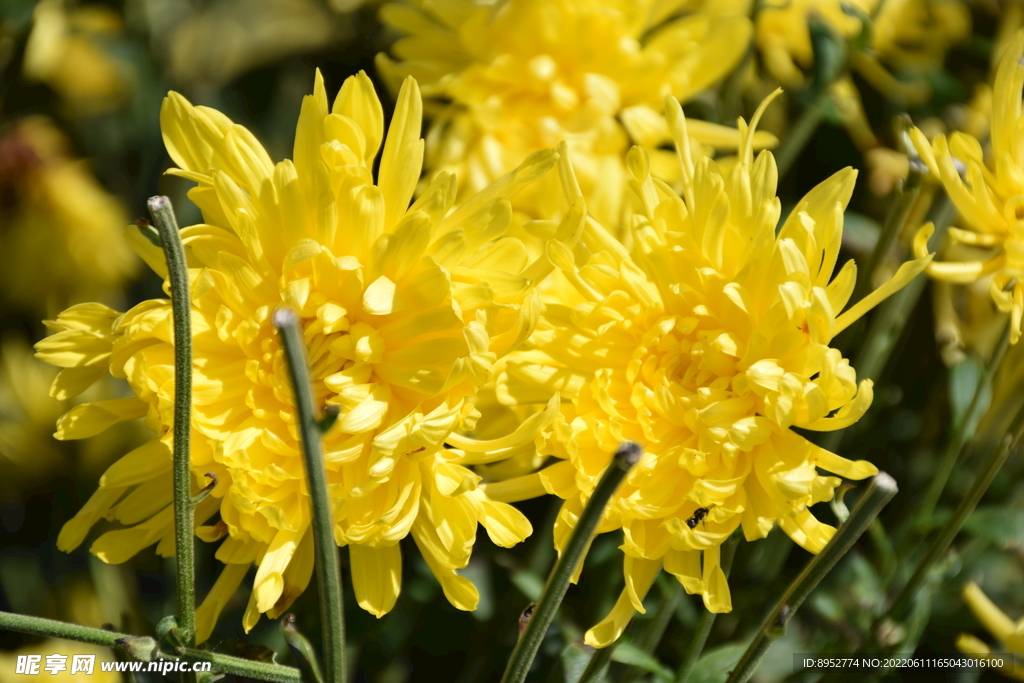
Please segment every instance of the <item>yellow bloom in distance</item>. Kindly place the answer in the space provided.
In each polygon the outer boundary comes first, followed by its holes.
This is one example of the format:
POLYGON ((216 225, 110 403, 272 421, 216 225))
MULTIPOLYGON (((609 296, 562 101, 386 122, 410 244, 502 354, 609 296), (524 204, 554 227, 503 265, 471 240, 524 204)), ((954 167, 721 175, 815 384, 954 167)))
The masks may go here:
MULTIPOLYGON (((193 106, 175 92, 165 99, 161 114, 164 141, 180 175, 199 184, 188 195, 201 209, 206 223, 182 229, 190 265, 194 343, 194 402, 192 468, 199 486, 211 472, 219 479, 212 494, 197 506, 197 536, 211 542, 223 539, 216 556, 227 565, 196 614, 199 641, 209 636, 219 613, 254 562, 259 566, 243 624, 249 630, 263 613, 278 617, 305 588, 314 569, 310 516, 289 381, 270 317, 277 306, 290 305, 302 318, 318 409, 338 405, 341 417, 324 438, 325 462, 333 501, 336 542, 349 548, 355 594, 361 606, 379 617, 393 608, 401 585, 400 540, 411 534, 451 603, 461 609, 474 609, 479 595, 473 585, 454 571, 468 563, 479 522, 497 545, 512 546, 532 532, 528 520, 510 505, 492 501, 477 484, 480 478, 457 462, 462 452, 443 447, 453 428, 471 429, 477 415, 470 398, 491 378, 493 362, 529 336, 538 311, 532 286, 552 269, 546 260, 530 262, 521 241, 503 236, 512 216, 509 198, 558 163, 558 153, 543 150, 454 211, 455 179, 444 173, 410 206, 422 170, 421 99, 414 79, 403 83, 374 182, 373 165, 384 136, 383 110, 365 73, 347 79, 331 107, 318 72, 313 94, 303 99, 292 159, 274 164, 252 134, 213 109, 193 106)), ((59 420, 57 438, 85 438, 120 420, 143 416, 157 437, 116 462, 101 478, 99 489, 59 535, 59 548, 74 549, 101 516, 118 520, 125 528, 100 535, 90 549, 102 560, 117 564, 156 542, 159 555, 173 554, 170 441, 174 383, 170 301, 151 299, 122 315, 95 304, 72 307, 49 324, 56 333, 37 345, 39 357, 63 368, 54 387, 71 394, 106 372, 126 378, 136 398, 82 405, 59 420)), ((167 277, 162 253, 133 229, 128 237, 156 272, 167 277)), ((582 205, 572 209, 559 233, 571 247, 582 225, 582 205)))
MULTIPOLYGON (((531 152, 567 141, 590 214, 610 223, 618 221, 625 178, 625 156, 632 143, 654 148, 671 140, 660 110, 665 93, 686 101, 726 76, 745 54, 752 30, 749 19, 740 11, 715 12, 708 9, 677 17, 690 4, 684 0, 513 0, 488 5, 467 0, 444 3, 415 0, 383 6, 380 17, 405 35, 390 50, 396 61, 381 53, 377 63, 384 78, 394 85, 410 74, 422 84, 433 123, 427 137, 427 168, 433 173, 451 170, 458 177, 462 196, 471 196, 524 159, 531 152)), ((538 218, 550 218, 561 199, 560 193, 539 188, 516 205, 538 218)), ((736 130, 697 121, 690 132, 706 145, 736 149, 736 130)), ((763 135, 760 145, 774 144, 774 137, 763 135)))
POLYGON ((625 588, 609 615, 585 635, 587 644, 604 648, 619 637, 662 568, 675 575, 689 593, 700 593, 710 612, 731 611, 731 597, 720 563, 720 546, 740 525, 747 540, 763 538, 776 523, 799 545, 817 554, 836 530, 814 518, 809 506, 831 498, 840 478, 820 475, 817 468, 851 479, 862 479, 878 472, 869 462, 848 460, 812 444, 790 427, 819 431, 841 429, 860 419, 872 401, 872 388, 829 343, 834 336, 922 271, 927 259, 903 265, 893 279, 846 310, 856 279, 856 266, 850 261, 832 278, 841 242, 844 209, 854 188, 855 171, 845 168, 813 189, 797 205, 776 235, 780 214, 775 159, 766 151, 753 160, 750 130, 741 125, 744 141, 738 163, 726 174, 710 159, 693 160, 687 141, 686 124, 678 103, 668 98, 667 117, 680 152, 683 197, 650 175, 647 152, 638 147, 629 152, 630 187, 642 207, 629 227, 631 251, 594 223, 589 224, 577 253, 552 243, 546 253, 585 300, 573 307, 549 302, 528 348, 511 356, 499 381, 499 396, 505 403, 533 403, 559 392, 564 398, 559 419, 544 430, 540 449, 563 460, 537 473, 487 486, 490 494, 510 501, 548 492, 566 499, 555 527, 555 545, 561 549, 616 447, 626 439, 642 444, 647 451, 609 505, 598 531, 623 530, 625 588))
MULTIPOLYGON (((1010 315, 1011 344, 1020 339, 1024 309, 1024 158, 1024 117, 1021 94, 1024 87, 1024 66, 1020 61, 1024 53, 1024 31, 1020 31, 1004 51, 997 69, 993 91, 990 137, 991 150, 989 165, 979 139, 958 131, 949 136, 939 135, 930 143, 924 133, 917 129, 910 131, 915 146, 932 173, 939 179, 958 211, 960 228, 950 228, 950 239, 974 250, 976 257, 967 259, 932 263, 927 270, 930 276, 950 282, 966 284, 990 277, 989 293, 997 307, 1010 315)), ((915 252, 924 253, 931 228, 927 226, 915 237, 915 252)))
MULTIPOLYGON (((993 603, 976 583, 970 582, 963 587, 963 598, 974 615, 982 624, 1002 645, 999 652, 1015 653, 1018 657, 1024 653, 1024 618, 1015 622, 993 603)), ((992 654, 992 648, 974 635, 961 633, 956 642, 956 647, 966 654, 984 657, 992 654)), ((1018 680, 1024 680, 1024 673, 1014 668, 1013 661, 1009 661, 1000 669, 1004 674, 1018 680)))
POLYGON ((15 306, 40 316, 53 314, 69 304, 100 297, 106 300, 120 300, 120 289, 138 270, 141 263, 119 237, 128 218, 121 202, 104 189, 81 160, 74 159, 69 152, 67 138, 49 121, 39 116, 22 120, 0 135, 0 290, 3 298, 15 306))

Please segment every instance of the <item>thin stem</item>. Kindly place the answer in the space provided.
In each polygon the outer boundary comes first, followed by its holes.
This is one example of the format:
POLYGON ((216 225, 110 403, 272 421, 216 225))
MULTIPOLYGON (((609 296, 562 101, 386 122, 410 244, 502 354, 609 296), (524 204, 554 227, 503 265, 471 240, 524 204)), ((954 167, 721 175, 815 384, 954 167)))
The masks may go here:
POLYGON ((745 683, 752 675, 774 640, 784 634, 786 625, 804 601, 824 577, 850 549, 881 510, 898 491, 897 483, 887 474, 881 471, 874 478, 846 520, 835 533, 825 548, 809 562, 801 573, 790 585, 773 610, 768 614, 748 647, 727 679, 726 683, 745 683))
MULTIPOLYGON (((134 655, 138 654, 139 647, 149 644, 151 657, 132 657, 146 661, 157 659, 171 659, 175 657, 158 651, 155 639, 147 637, 138 637, 128 634, 87 627, 53 620, 4 612, 0 612, 0 630, 8 630, 87 643, 118 650, 134 655)), ((216 653, 181 647, 175 654, 187 661, 208 661, 219 671, 258 680, 274 683, 302 683, 299 670, 292 667, 264 663, 216 653)))
MULTIPOLYGON (((636 643, 637 648, 646 653, 653 653, 661 641, 684 594, 683 588, 679 582, 672 579, 669 590, 663 590, 662 599, 650 623, 636 643)), ((638 667, 629 667, 621 683, 632 683, 643 675, 642 670, 638 667)))
POLYGON ((816 96, 789 130, 775 155, 779 179, 784 178, 822 121, 830 96, 829 89, 826 85, 816 96))
MULTIPOLYGON (((683 656, 682 662, 676 674, 676 683, 686 683, 702 654, 708 637, 718 614, 705 610, 699 620, 692 637, 683 656)), ((721 566, 723 571, 728 578, 740 537, 739 535, 735 535, 724 544, 721 566)))
POLYGON ((174 335, 175 381, 173 430, 173 480, 176 557, 177 607, 176 619, 178 635, 186 645, 195 645, 195 609, 194 510, 191 504, 192 488, 190 453, 190 439, 192 404, 192 358, 191 305, 187 262, 178 226, 170 200, 164 196, 153 196, 148 201, 148 207, 159 234, 167 264, 170 283, 174 335))
POLYGON ((901 234, 908 218, 911 214, 921 190, 923 174, 912 166, 898 197, 886 217, 874 248, 871 253, 865 267, 860 273, 851 301, 857 302, 873 289, 874 276, 901 234))
POLYGON ((941 458, 935 475, 930 481, 917 516, 918 523, 923 524, 931 518, 940 497, 946 486, 954 468, 965 445, 971 438, 983 411, 981 406, 982 398, 987 392, 1009 345, 1010 328, 1008 324, 993 353, 984 375, 980 377, 968 408, 954 428, 941 458))
POLYGON ((596 650, 590 659, 586 668, 577 683, 595 683, 603 679, 612 659, 616 643, 614 642, 604 648, 596 650))
POLYGON ((623 444, 615 454, 598 483, 578 520, 573 532, 550 573, 528 623, 516 644, 502 679, 502 683, 523 683, 544 637, 565 595, 572 577, 590 544, 608 502, 632 467, 639 461, 643 450, 636 444, 628 442, 623 444))
POLYGON ((1018 412, 1008 432, 992 450, 982 467, 971 487, 950 518, 934 538, 925 555, 919 562, 913 574, 897 595, 881 621, 887 618, 896 620, 903 617, 924 581, 930 568, 945 552, 979 502, 1024 432, 1024 407, 1018 412))
POLYGON ((344 615, 338 549, 333 537, 333 526, 325 473, 321 450, 321 430, 315 413, 312 388, 299 318, 292 309, 283 307, 273 313, 273 323, 280 335, 294 392, 298 423, 312 509, 316 572, 319 595, 325 679, 327 683, 344 683, 346 677, 344 615))

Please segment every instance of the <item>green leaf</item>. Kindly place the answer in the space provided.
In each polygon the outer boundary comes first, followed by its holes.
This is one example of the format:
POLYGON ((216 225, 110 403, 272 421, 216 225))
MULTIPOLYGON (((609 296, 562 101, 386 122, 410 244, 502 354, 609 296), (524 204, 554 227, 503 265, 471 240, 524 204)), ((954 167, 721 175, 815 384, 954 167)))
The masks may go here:
POLYGON ((685 683, 724 683, 741 656, 748 647, 744 644, 727 644, 707 651, 701 657, 685 683))
POLYGON ((674 679, 673 672, 666 667, 653 655, 639 648, 629 641, 620 640, 612 655, 612 660, 618 662, 639 668, 654 674, 658 681, 663 681, 670 683, 674 679))
POLYGON ((511 581, 516 588, 527 598, 532 601, 538 600, 544 585, 544 580, 536 574, 526 569, 522 569, 514 572, 511 577, 511 581))

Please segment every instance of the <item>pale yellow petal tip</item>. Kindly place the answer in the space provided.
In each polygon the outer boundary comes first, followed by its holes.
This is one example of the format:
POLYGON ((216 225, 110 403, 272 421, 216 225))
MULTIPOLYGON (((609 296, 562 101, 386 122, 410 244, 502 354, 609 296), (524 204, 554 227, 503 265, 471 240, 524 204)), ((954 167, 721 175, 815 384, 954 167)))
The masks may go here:
POLYGON ((925 258, 933 255, 928 250, 928 243, 934 232, 934 223, 928 222, 920 227, 915 234, 913 240, 913 251, 916 258, 925 258))
POLYGON ((991 651, 990 647, 978 638, 969 634, 963 633, 958 636, 955 646, 958 650, 967 654, 982 655, 990 653, 991 651))

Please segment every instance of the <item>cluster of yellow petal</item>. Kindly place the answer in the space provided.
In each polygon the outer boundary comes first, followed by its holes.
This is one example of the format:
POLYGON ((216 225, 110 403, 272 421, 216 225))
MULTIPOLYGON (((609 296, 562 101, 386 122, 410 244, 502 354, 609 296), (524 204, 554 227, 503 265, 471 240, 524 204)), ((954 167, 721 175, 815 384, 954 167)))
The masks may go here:
POLYGON ((678 103, 668 97, 666 116, 679 152, 683 196, 650 175, 647 151, 635 147, 629 154, 630 187, 640 207, 628 228, 630 250, 592 221, 575 251, 558 244, 548 245, 547 254, 584 300, 575 306, 550 301, 526 349, 510 356, 499 379, 499 398, 508 403, 532 403, 558 392, 565 398, 558 418, 542 431, 540 451, 563 459, 538 473, 487 488, 490 494, 512 500, 547 491, 566 499, 555 527, 556 546, 563 545, 618 443, 628 439, 643 444, 647 453, 612 500, 598 531, 623 530, 625 589, 607 618, 588 632, 585 641, 596 648, 608 645, 622 633, 662 567, 677 577, 688 592, 701 594, 709 611, 730 611, 730 592, 718 558, 721 543, 740 525, 747 540, 763 538, 776 522, 793 540, 811 552, 819 552, 835 529, 818 521, 808 507, 831 498, 840 478, 819 475, 818 468, 855 480, 877 473, 871 463, 850 461, 814 445, 789 428, 831 431, 850 425, 863 415, 873 398, 870 379, 857 383, 854 368, 829 343, 837 333, 922 271, 928 258, 905 264, 890 281, 842 313, 853 291, 857 269, 851 260, 832 278, 841 243, 843 212, 853 190, 855 171, 846 168, 820 184, 799 202, 776 234, 780 214, 775 161, 769 152, 753 158, 750 129, 741 124, 743 140, 739 161, 726 173, 707 157, 695 161, 687 143, 686 123, 678 103))
POLYGON ((871 53, 858 52, 851 55, 852 66, 877 89, 894 101, 922 105, 931 95, 931 86, 923 80, 898 80, 883 64, 912 77, 940 71, 947 52, 952 46, 969 38, 971 31, 971 16, 967 6, 957 0, 949 2, 933 2, 926 0, 793 0, 787 3, 769 4, 759 8, 756 16, 755 39, 769 73, 783 85, 798 86, 804 83, 804 71, 813 65, 813 49, 807 21, 812 15, 825 23, 840 36, 847 39, 857 36, 863 29, 862 18, 871 16, 871 53))
MULTIPOLYGON (((981 143, 973 135, 957 132, 949 136, 939 135, 931 143, 919 129, 912 129, 911 136, 917 150, 933 175, 939 179, 959 212, 961 228, 951 228, 949 233, 952 240, 972 250, 974 258, 929 264, 928 273, 941 280, 965 284, 988 279, 990 296, 1001 311, 1011 313, 1011 342, 1015 343, 1020 339, 1024 309, 1024 155, 1024 117, 1021 94, 1024 83, 1024 66, 1020 61, 1024 53, 1024 31, 1020 31, 1004 50, 996 74, 993 92, 990 134, 991 153, 988 165, 981 143)), ((922 254, 932 228, 926 225, 915 238, 915 251, 922 254)))
POLYGON ((71 158, 65 136, 44 118, 27 118, 18 123, 0 139, 0 253, 0 290, 7 301, 38 314, 51 315, 71 303, 98 297, 116 298, 125 282, 137 272, 140 263, 119 237, 127 219, 122 204, 102 187, 81 161, 71 158), (47 287, 30 286, 26 283, 45 282, 47 287))
MULTIPOLYGON (((533 287, 553 269, 546 259, 530 261, 520 240, 504 236, 512 218, 510 197, 557 165, 571 179, 567 161, 552 150, 541 151, 455 209, 456 179, 444 172, 409 206, 422 170, 421 99, 414 79, 403 83, 374 181, 373 165, 384 138, 382 107, 365 73, 347 79, 332 106, 318 73, 313 94, 303 100, 292 159, 274 164, 253 135, 215 110, 193 106, 173 92, 160 111, 165 144, 177 168, 170 171, 198 183, 189 193, 206 222, 182 229, 191 278, 194 373, 192 469, 198 484, 214 473, 218 486, 196 509, 197 535, 208 542, 223 540, 216 555, 227 566, 197 613, 198 639, 208 638, 219 613, 254 562, 259 566, 243 626, 251 629, 263 612, 278 617, 307 585, 313 566, 308 497, 296 432, 296 418, 283 353, 269 320, 276 306, 289 305, 301 315, 317 406, 337 405, 341 416, 323 440, 337 544, 349 547, 355 593, 360 606, 380 617, 394 606, 401 584, 400 540, 410 534, 453 605, 473 610, 478 592, 456 569, 467 566, 479 523, 499 546, 512 546, 532 532, 528 520, 508 504, 491 500, 477 484, 481 479, 462 464, 467 452, 443 446, 453 429, 472 429, 477 416, 470 399, 492 376, 494 363, 531 334, 539 309, 533 287)), ((106 562, 121 562, 154 542, 162 555, 174 553, 170 449, 174 386, 170 301, 150 299, 121 315, 96 303, 72 307, 49 325, 57 333, 37 344, 39 358, 63 368, 54 383, 54 394, 72 396, 106 373, 126 378, 135 397, 78 406, 59 420, 57 438, 86 438, 119 421, 142 417, 158 437, 123 457, 102 476, 98 491, 60 533, 59 548, 75 548, 100 517, 117 520, 125 527, 99 536, 91 550, 106 562)), ((576 200, 552 240, 573 247, 583 226, 582 204, 576 200)), ((128 240, 159 275, 168 276, 161 252, 133 229, 128 240)), ((533 433, 490 444, 464 441, 478 460, 533 433)))
MULTIPOLYGON (((998 652, 1012 653, 1018 656, 1024 655, 1024 618, 1015 622, 994 604, 976 583, 970 582, 963 588, 963 598, 974 615, 982 624, 1003 646, 998 652)), ((994 652, 989 646, 977 637, 964 633, 958 637, 956 644, 958 649, 970 655, 986 656, 994 652)), ((1003 673, 1018 680, 1024 680, 1024 673, 1014 666, 1012 661, 1008 661, 1001 669, 1003 673)))
MULTIPOLYGON (((618 225, 626 183, 625 156, 631 144, 642 144, 652 149, 671 141, 661 110, 661 98, 668 93, 685 102, 729 73, 745 53, 752 28, 742 9, 710 2, 696 9, 686 0, 520 0, 487 4, 464 0, 441 3, 414 0, 385 6, 380 13, 384 22, 406 34, 391 49, 397 62, 382 54, 378 56, 379 71, 393 86, 410 74, 422 84, 433 121, 427 140, 427 168, 431 173, 454 172, 459 179, 461 198, 480 190, 534 151, 567 142, 590 214, 610 225, 618 225)), ((562 200, 559 190, 542 184, 516 204, 533 217, 550 218, 562 200)), ((735 150, 738 140, 734 129, 696 121, 689 134, 708 146, 735 150)), ((671 152, 654 152, 654 174, 672 177, 671 152)), ((760 146, 775 144, 767 133, 757 140, 760 146)))

